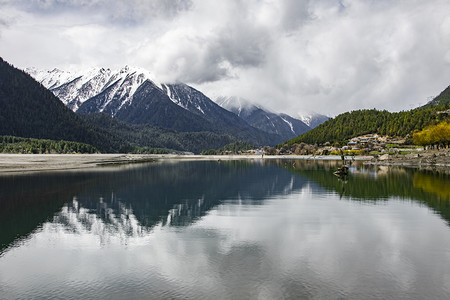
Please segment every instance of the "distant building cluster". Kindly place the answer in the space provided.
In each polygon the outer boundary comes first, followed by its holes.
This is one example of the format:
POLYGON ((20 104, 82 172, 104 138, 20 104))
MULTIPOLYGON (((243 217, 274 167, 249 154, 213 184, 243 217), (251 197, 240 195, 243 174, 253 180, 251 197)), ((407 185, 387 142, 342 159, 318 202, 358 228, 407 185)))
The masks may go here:
POLYGON ((392 146, 397 145, 401 145, 405 143, 405 139, 395 137, 381 136, 377 134, 369 134, 365 135, 352 138, 347 144, 341 148, 341 150, 364 151, 377 151, 381 152, 390 151, 397 151, 398 149, 392 146))
POLYGON ((341 155, 342 153, 346 155, 374 154, 391 153, 396 153, 400 151, 416 151, 421 149, 407 147, 407 150, 404 145, 406 141, 405 138, 382 136, 375 134, 368 134, 356 137, 355 137, 348 141, 346 145, 342 146, 337 143, 333 145, 328 142, 321 146, 315 145, 310 145, 303 143, 290 145, 292 146, 285 145, 279 149, 271 147, 266 147, 263 152, 268 155, 286 154, 309 155, 341 155))
MULTIPOLYGON (((370 134, 352 138, 347 144, 346 146, 342 147, 342 150, 359 150, 367 148, 378 148, 389 142, 388 137, 381 137, 377 134, 370 134)), ((394 142, 398 143, 398 140, 394 142)))

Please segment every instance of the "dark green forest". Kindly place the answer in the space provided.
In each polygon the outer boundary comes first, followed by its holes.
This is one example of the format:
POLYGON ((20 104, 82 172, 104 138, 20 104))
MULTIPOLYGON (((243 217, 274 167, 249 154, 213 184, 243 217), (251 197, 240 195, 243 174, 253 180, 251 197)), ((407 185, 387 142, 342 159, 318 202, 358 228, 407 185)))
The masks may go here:
POLYGON ((180 132, 170 129, 154 127, 147 124, 130 124, 116 119, 106 114, 101 113, 97 114, 91 114, 82 116, 86 122, 104 130, 117 139, 117 143, 121 145, 118 152, 130 152, 126 150, 136 147, 143 147, 160 148, 198 153, 205 149, 212 147, 219 148, 236 141, 236 138, 230 135, 220 134, 209 132, 180 132))
POLYGON ((4 61, 0 58, 0 135, 8 135, 22 137, 41 139, 61 140, 78 142, 92 145, 103 152, 112 152, 117 146, 107 133, 86 123, 68 108, 56 97, 48 90, 24 72, 15 68, 4 61))
POLYGON ((19 137, 9 136, 0 136, 0 153, 12 153, 35 154, 49 154, 53 153, 58 154, 83 153, 97 153, 98 149, 90 145, 82 143, 67 141, 59 141, 44 139, 23 138, 19 137))
POLYGON ((215 149, 205 150, 200 153, 203 155, 213 155, 234 154, 239 154, 241 153, 255 148, 255 146, 248 143, 247 142, 237 141, 238 142, 231 143, 221 148, 217 149, 215 149))
POLYGON ((411 136, 414 131, 420 130, 429 125, 438 123, 448 118, 448 114, 439 112, 450 108, 449 104, 443 105, 393 113, 386 111, 381 111, 373 109, 369 110, 358 110, 341 114, 334 118, 329 120, 308 132, 284 143, 290 145, 303 142, 310 144, 323 144, 327 142, 334 143, 342 143, 356 136, 376 133, 382 135, 406 137, 411 136))
POLYGON ((353 137, 368 134, 372 134, 376 133, 382 135, 405 137, 412 137, 413 132, 422 130, 427 126, 436 124, 450 118, 449 114, 445 112, 450 108, 450 85, 436 97, 424 106, 411 110, 392 113, 385 110, 381 111, 375 109, 365 110, 357 110, 341 114, 334 118, 329 120, 310 131, 286 142, 278 146, 287 144, 290 145, 303 142, 310 144, 323 144, 327 142, 334 143, 343 143, 353 137))
POLYGON ((0 135, 6 135, 29 138, 73 141, 92 145, 103 152, 112 152, 119 147, 115 138, 113 138, 106 132, 85 122, 78 116, 65 106, 61 101, 48 90, 23 71, 17 69, 7 63, 0 58, 0 135))

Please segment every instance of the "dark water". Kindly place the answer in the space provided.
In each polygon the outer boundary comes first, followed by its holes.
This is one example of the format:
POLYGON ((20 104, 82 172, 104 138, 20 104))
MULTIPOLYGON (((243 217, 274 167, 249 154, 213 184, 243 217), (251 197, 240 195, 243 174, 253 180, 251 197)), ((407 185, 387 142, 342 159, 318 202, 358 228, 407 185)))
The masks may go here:
POLYGON ((0 299, 50 298, 77 299, 391 299, 450 299, 450 176, 438 172, 393 168, 353 167, 348 178, 341 180, 331 174, 336 167, 334 162, 284 161, 181 162, 122 167, 112 171, 63 172, 0 177, 0 299))

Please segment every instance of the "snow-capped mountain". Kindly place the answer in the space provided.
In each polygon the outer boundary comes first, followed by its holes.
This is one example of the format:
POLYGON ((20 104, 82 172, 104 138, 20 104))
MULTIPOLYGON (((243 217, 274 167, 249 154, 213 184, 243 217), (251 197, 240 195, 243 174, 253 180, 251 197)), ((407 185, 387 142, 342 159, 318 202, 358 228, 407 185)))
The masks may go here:
POLYGON ((194 113, 205 115, 208 115, 215 111, 217 105, 202 93, 195 89, 185 84, 181 83, 175 84, 163 84, 162 87, 163 89, 172 101, 182 107, 194 113))
POLYGON ((305 115, 299 115, 299 119, 306 124, 312 129, 313 129, 323 123, 330 119, 328 116, 323 115, 316 113, 311 113, 313 114, 305 115))
POLYGON ((274 144, 284 141, 282 137, 274 134, 269 135, 253 127, 237 116, 218 105, 199 91, 183 83, 171 84, 161 84, 154 80, 154 76, 146 70, 127 66, 119 70, 100 69, 76 72, 69 72, 56 69, 49 71, 41 71, 34 69, 25 70, 42 84, 51 90, 67 106, 79 114, 106 113, 128 123, 141 124, 146 124, 183 131, 208 131, 229 134, 256 144, 274 144))
POLYGON ((253 104, 246 100, 239 97, 220 97, 215 100, 218 104, 234 113, 246 121, 252 126, 269 133, 276 134, 282 136, 284 140, 287 140, 293 138, 310 130, 311 128, 306 124, 300 120, 292 117, 286 114, 277 114, 261 107, 253 104))
POLYGON ((105 91, 108 91, 108 95, 98 107, 98 112, 106 112, 115 115, 118 109, 126 103, 130 102, 132 96, 139 86, 146 80, 151 80, 152 76, 148 71, 141 69, 126 66, 118 70, 114 70, 102 68, 83 71, 72 72, 55 69, 48 71, 42 71, 31 68, 25 70, 43 85, 49 89, 67 106, 75 112, 89 99, 105 91), (108 106, 114 99, 116 103, 120 100, 120 104, 114 109, 108 106))
POLYGON ((214 126, 204 118, 198 117, 172 102, 162 89, 161 85, 152 81, 152 74, 144 69, 126 66, 117 70, 101 68, 84 71, 70 72, 55 69, 51 71, 35 71, 29 72, 35 79, 48 88, 68 107, 79 114, 104 113, 114 116, 123 121, 136 124, 146 124, 183 131, 214 131, 214 126))
POLYGON ((163 89, 174 103, 179 105, 189 111, 205 118, 217 125, 228 128, 228 127, 232 127, 240 131, 244 130, 253 134, 260 134, 260 132, 255 132, 255 128, 251 127, 246 121, 235 114, 227 110, 213 101, 201 92, 185 84, 180 83, 178 84, 162 84, 163 89))

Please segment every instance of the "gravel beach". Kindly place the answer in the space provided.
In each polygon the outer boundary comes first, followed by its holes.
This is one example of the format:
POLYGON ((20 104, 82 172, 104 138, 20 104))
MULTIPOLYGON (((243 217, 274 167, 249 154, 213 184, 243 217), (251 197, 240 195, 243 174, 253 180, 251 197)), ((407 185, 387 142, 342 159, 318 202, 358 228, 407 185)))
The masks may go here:
MULTIPOLYGON (((31 172, 65 170, 69 170, 88 169, 98 167, 103 167, 136 163, 143 163, 170 160, 227 160, 250 159, 254 160, 285 159, 320 160, 340 160, 340 156, 315 156, 309 155, 305 156, 289 155, 282 156, 254 155, 215 155, 211 156, 197 155, 175 155, 133 154, 0 154, 0 174, 31 172)), ((436 167, 450 168, 450 149, 445 149, 440 151, 434 150, 422 151, 418 153, 402 155, 383 155, 376 158, 372 156, 364 156, 346 157, 346 159, 362 161, 367 164, 380 165, 393 165, 423 167, 436 167)))

